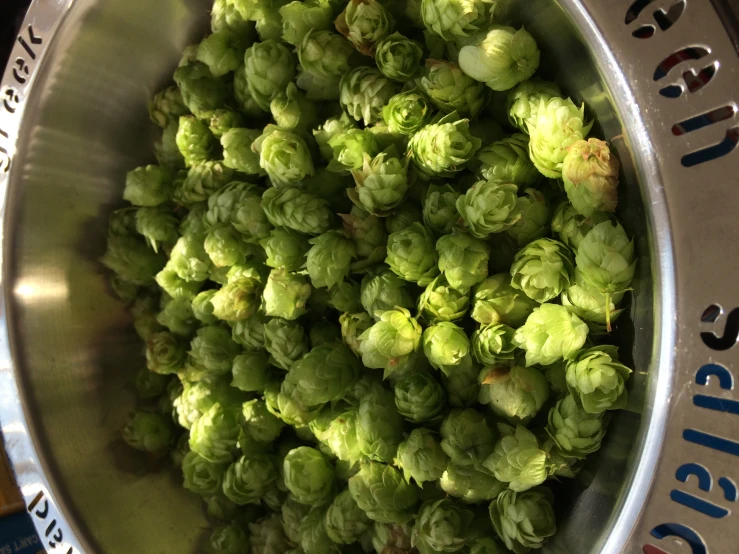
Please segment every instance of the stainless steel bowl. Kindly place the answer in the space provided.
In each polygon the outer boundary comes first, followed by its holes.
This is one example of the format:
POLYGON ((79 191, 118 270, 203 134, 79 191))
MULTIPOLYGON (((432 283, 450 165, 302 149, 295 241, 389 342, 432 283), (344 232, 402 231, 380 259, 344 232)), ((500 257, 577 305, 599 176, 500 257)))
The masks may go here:
MULTIPOLYGON (((736 484, 739 478, 739 404, 732 374, 733 350, 739 331, 738 257, 735 242, 739 197, 735 189, 739 172, 737 100, 739 77, 735 18, 723 0, 527 0, 521 5, 520 18, 541 43, 543 72, 564 85, 571 96, 585 101, 621 157, 626 178, 620 216, 636 236, 640 262, 630 307, 632 323, 621 325, 622 354, 636 367, 628 410, 617 417, 606 445, 568 489, 570 496, 559 504, 561 531, 545 550, 552 553, 728 554, 737 551, 739 528, 730 516, 736 509, 736 484)), ((142 362, 140 345, 123 308, 112 298, 98 260, 103 250, 107 215, 119 204, 125 171, 150 160, 153 132, 146 115, 146 100, 168 81, 184 46, 200 37, 207 25, 208 0, 35 0, 31 7, 0 87, 0 185, 4 218, 0 347, 0 425, 20 486, 43 542, 52 553, 122 553, 197 552, 207 526, 196 499, 181 489, 179 476, 154 468, 122 445, 118 432, 134 401, 125 383, 142 362)))

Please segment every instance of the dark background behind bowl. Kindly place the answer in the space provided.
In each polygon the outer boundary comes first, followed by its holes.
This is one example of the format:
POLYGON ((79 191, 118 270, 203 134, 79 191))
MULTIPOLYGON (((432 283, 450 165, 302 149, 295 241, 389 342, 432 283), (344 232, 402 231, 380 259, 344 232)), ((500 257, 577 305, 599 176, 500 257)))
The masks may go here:
POLYGON ((16 36, 31 0, 2 0, 0 3, 0 74, 3 67, 4 68, 11 49, 16 36))

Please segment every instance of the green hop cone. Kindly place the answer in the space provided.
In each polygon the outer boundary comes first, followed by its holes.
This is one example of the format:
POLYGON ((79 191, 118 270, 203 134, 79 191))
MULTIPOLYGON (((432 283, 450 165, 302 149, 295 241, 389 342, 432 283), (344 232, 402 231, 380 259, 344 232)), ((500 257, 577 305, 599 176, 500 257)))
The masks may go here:
POLYGON ((262 197, 262 207, 269 222, 276 227, 285 227, 303 234, 312 235, 319 235, 331 229, 333 215, 326 201, 296 188, 279 189, 271 186, 262 197))
POLYGON ((367 516, 354 500, 348 490, 344 490, 334 498, 326 513, 324 523, 326 531, 330 539, 339 544, 353 544, 369 527, 371 522, 367 516))
POLYGON ((380 318, 382 313, 397 307, 408 309, 412 307, 413 301, 404 281, 391 271, 381 266, 378 270, 369 273, 362 279, 360 297, 361 304, 368 313, 376 319, 380 318))
POLYGON ((386 216, 397 206, 402 203, 409 187, 408 174, 408 160, 399 158, 396 150, 392 147, 372 158, 365 153, 361 169, 356 169, 351 172, 357 188, 346 191, 353 202, 372 214, 379 216, 386 216))
POLYGON ((355 464, 363 458, 360 448, 360 444, 357 435, 358 409, 354 408, 349 408, 336 417, 332 419, 321 439, 322 441, 339 460, 346 462, 350 464, 355 464))
POLYGON ((470 344, 469 339, 463 329, 451 322, 440 322, 425 329, 423 333, 423 342, 424 352, 430 364, 447 375, 454 371, 454 366, 460 364, 470 350, 470 344))
POLYGON ((461 195, 448 184, 439 186, 433 184, 428 187, 423 204, 423 223, 438 236, 445 235, 451 233, 458 221, 459 217, 456 207, 457 200, 461 195))
POLYGON ((293 1, 279 8, 279 14, 282 19, 282 37, 284 41, 294 46, 300 45, 307 34, 314 30, 328 29, 331 24, 332 14, 332 6, 330 2, 323 0, 313 0, 306 2, 293 1))
POLYGON ((283 269, 287 271, 297 271, 305 264, 305 257, 310 247, 307 239, 299 233, 285 228, 276 228, 271 231, 268 236, 260 240, 260 244, 264 249, 267 256, 266 264, 270 267, 277 269, 283 269))
MULTIPOLYGON (((230 109, 218 109, 209 113, 208 124, 213 135, 220 139, 231 130, 244 127, 245 121, 241 114, 230 109)), ((250 131, 254 134, 254 138, 262 133, 255 129, 250 131)))
POLYGON ((606 142, 595 138, 577 141, 570 146, 562 165, 562 176, 566 192, 569 200, 578 213, 589 218, 595 212, 615 212, 618 201, 617 187, 620 164, 618 158, 611 152, 606 142))
POLYGON ((606 422, 601 414, 590 414, 578 405, 576 397, 570 394, 561 399, 549 412, 546 430, 549 435, 555 442, 563 454, 583 459, 588 455, 598 450, 606 431, 606 422))
POLYGON ((339 342, 317 346, 301 358, 293 363, 284 380, 281 389, 282 393, 292 398, 308 408, 339 400, 344 397, 349 389, 358 380, 361 369, 359 361, 346 346, 339 342))
POLYGON ((551 224, 551 229, 558 239, 569 247, 576 251, 585 235, 596 225, 610 219, 609 215, 603 212, 594 212, 588 217, 580 215, 574 207, 568 201, 564 201, 559 204, 554 213, 551 224))
POLYGON ((166 331, 163 331, 152 334, 146 341, 146 350, 147 368, 152 372, 164 375, 176 373, 183 368, 187 356, 185 343, 178 336, 166 331))
POLYGON ((252 554, 275 554, 287 552, 290 547, 290 544, 285 536, 282 522, 278 513, 248 524, 250 536, 251 550, 252 554))
POLYGON ((265 170, 274 186, 278 187, 295 185, 306 177, 314 174, 314 169, 310 153, 306 144, 300 136, 292 132, 282 130, 275 126, 270 125, 265 129, 264 133, 253 142, 252 149, 259 154, 259 165, 265 170))
POLYGON ((249 84, 247 80, 246 65, 241 65, 234 73, 232 92, 236 102, 236 106, 242 114, 251 118, 263 118, 266 114, 266 108, 263 109, 254 98, 249 88, 249 84))
POLYGON ((442 274, 434 279, 426 288, 419 298, 418 303, 418 309, 420 313, 429 323, 433 324, 444 321, 457 321, 463 318, 468 311, 469 301, 469 294, 461 292, 450 286, 445 276, 442 274))
POLYGON ((156 412, 149 412, 140 410, 132 413, 122 432, 123 440, 132 448, 146 452, 158 453, 166 450, 171 444, 173 435, 171 423, 168 417, 156 412))
POLYGON ((472 308, 471 317, 482 325, 501 323, 515 328, 524 324, 526 320, 538 303, 519 290, 515 289, 511 286, 511 277, 509 273, 500 273, 489 277, 475 287, 472 294, 472 308))
POLYGON ((175 189, 174 195, 174 199, 176 203, 192 208, 193 205, 201 202, 205 202, 210 196, 224 187, 233 180, 234 171, 226 167, 221 161, 206 161, 192 166, 184 179, 175 189))
POLYGON ((241 401, 241 394, 232 388, 223 380, 214 380, 212 381, 201 381, 195 382, 183 381, 183 389, 179 396, 173 400, 173 406, 176 413, 177 423, 186 429, 191 429, 194 423, 217 402, 231 406, 241 401))
POLYGON ((379 387, 375 390, 372 390, 360 398, 356 430, 359 448, 363 455, 370 459, 387 463, 391 463, 397 453, 397 449, 403 437, 402 419, 395 406, 392 394, 379 387))
POLYGON ((204 248, 214 266, 218 268, 233 266, 243 260, 246 256, 248 246, 243 236, 230 226, 224 226, 211 229, 205 237, 204 248))
POLYGON ((549 386, 544 376, 538 369, 515 365, 509 368, 503 367, 488 367, 482 371, 479 378, 481 385, 479 397, 479 403, 487 405, 498 416, 503 417, 513 422, 526 424, 537 414, 549 397, 550 393, 549 386))
POLYGON ((490 505, 489 510, 490 518, 498 536, 504 543, 507 548, 517 554, 525 554, 531 550, 541 548, 545 540, 556 533, 556 523, 552 504, 554 499, 550 490, 544 487, 539 487, 523 492, 517 492, 510 490, 503 491, 490 505))
POLYGON ((228 463, 215 463, 211 462, 194 452, 190 451, 184 457, 181 463, 184 481, 183 485, 185 489, 202 496, 214 495, 221 492, 223 477, 228 467, 228 463))
POLYGON ((501 545, 499 541, 492 537, 488 536, 483 536, 474 538, 470 545, 469 554, 506 554, 507 550, 501 545))
POLYGON ((389 234, 404 230, 415 223, 422 223, 422 212, 420 207, 414 201, 406 201, 396 208, 391 215, 385 218, 384 222, 386 229, 389 234))
POLYGON ((372 552, 372 548, 376 552, 382 553, 387 551, 404 553, 412 551, 411 539, 412 529, 412 525, 406 524, 397 524, 381 523, 375 522, 371 528, 371 532, 365 536, 367 542, 366 547, 363 539, 362 544, 367 552, 372 552))
POLYGON ((264 402, 258 399, 254 399, 244 403, 242 407, 242 414, 244 418, 244 429, 246 433, 251 439, 264 443, 270 443, 278 438, 284 426, 283 422, 269 412, 264 402))
POLYGON ((346 313, 341 315, 339 319, 341 327, 342 340, 356 355, 361 356, 359 335, 360 336, 373 325, 373 319, 366 313, 362 312, 360 313, 346 313))
POLYGON ((472 235, 479 238, 486 238, 492 233, 499 233, 506 230, 512 226, 522 217, 517 201, 517 195, 518 187, 514 184, 495 181, 479 181, 469 188, 466 193, 457 200, 457 209, 467 228, 472 235))
POLYGON ((510 490, 518 492, 526 491, 543 483, 549 475, 549 470, 547 462, 547 453, 541 449, 536 436, 522 425, 518 425, 515 429, 503 424, 499 425, 504 434, 496 444, 494 451, 483 464, 484 468, 493 473, 498 480, 507 484, 510 490))
POLYGON ((416 487, 406 482, 399 471, 391 466, 376 462, 362 463, 358 473, 349 479, 348 488, 352 497, 369 518, 379 523, 407 523, 414 517, 418 496, 416 487))
POLYGON ((386 262, 392 271, 407 281, 414 282, 421 286, 426 286, 438 275, 437 256, 433 236, 421 223, 413 223, 412 225, 400 231, 392 233, 389 237, 388 241, 386 262))
POLYGON ((236 356, 233 361, 231 386, 240 390, 247 392, 263 392, 269 382, 270 373, 269 366, 269 357, 267 353, 262 351, 245 352, 236 356))
POLYGON ((203 217, 203 221, 208 228, 213 228, 224 225, 232 225, 238 232, 242 234, 247 242, 254 243, 267 237, 272 227, 260 206, 262 191, 252 183, 232 182, 210 196, 208 200, 208 208, 203 217))
POLYGON ((132 204, 138 206, 154 207, 168 201, 172 198, 174 176, 169 168, 153 165, 147 165, 135 169, 127 174, 123 198, 132 204))
POLYGON ((340 87, 339 103, 346 112, 357 121, 363 121, 365 125, 370 125, 382 119, 382 109, 387 103, 399 90, 397 85, 386 77, 377 69, 366 66, 360 66, 348 72, 342 77, 340 87))
POLYGON ((288 321, 280 318, 273 318, 268 321, 264 327, 264 347, 269 352, 271 363, 287 371, 295 361, 301 358, 304 354, 308 352, 308 342, 303 327, 297 323, 288 321))
POLYGON ((524 325, 516 330, 513 340, 515 346, 526 351, 526 365, 549 365, 563 359, 570 360, 574 358, 585 343, 588 332, 588 327, 582 320, 562 306, 551 304, 543 304, 531 312, 524 325))
POLYGON ((209 68, 210 72, 213 77, 222 77, 239 68, 242 62, 245 50, 248 44, 243 34, 224 29, 214 32, 203 40, 198 47, 196 60, 204 64, 209 68))
POLYGON ((361 53, 370 56, 374 54, 377 44, 391 33, 393 25, 392 16, 378 0, 350 0, 335 22, 336 29, 361 53))
POLYGON ((530 243, 536 239, 547 236, 550 230, 551 214, 548 202, 545 196, 537 190, 532 188, 529 188, 524 190, 524 194, 517 199, 517 207, 521 214, 521 218, 512 226, 506 230, 506 234, 512 239, 518 247, 522 247, 530 243))
POLYGON ((286 535, 290 542, 297 543, 300 541, 300 524, 311 509, 311 507, 300 503, 292 496, 288 495, 287 499, 282 505, 280 509, 282 517, 282 524, 286 535))
POLYGON ((484 365, 492 365, 502 362, 507 362, 513 360, 515 347, 512 342, 513 337, 515 330, 507 325, 498 323, 491 324, 482 326, 474 332, 471 338, 472 352, 478 362, 484 365))
MULTIPOLYGON (((173 299, 169 297, 162 297, 162 309, 156 316, 156 321, 159 326, 165 327, 173 333, 180 336, 187 337, 191 336, 200 325, 200 322, 194 317, 191 302, 188 298, 173 299)), ((138 325, 150 325, 140 320, 138 325)))
MULTIPOLYGON (((299 553, 310 554, 324 554, 339 553, 340 549, 339 545, 332 541, 328 535, 325 526, 325 522, 326 514, 328 510, 328 506, 320 506, 312 509, 301 523, 300 528, 300 549, 296 549, 299 553)), ((289 551, 290 554, 294 554, 295 551, 289 551)))
POLYGON ((265 334, 264 330, 266 319, 261 313, 257 312, 245 320, 239 321, 232 323, 232 340, 249 351, 256 351, 264 348, 265 340, 265 334))
POLYGON ((220 139, 224 154, 224 165, 229 168, 233 169, 245 174, 258 175, 263 174, 260 164, 259 155, 252 150, 252 146, 256 139, 260 137, 262 133, 256 129, 235 128, 229 130, 222 135, 220 139))
POLYGON ((354 241, 357 251, 357 255, 360 259, 366 258, 368 262, 374 263, 385 258, 386 254, 387 236, 384 225, 381 219, 371 214, 358 206, 353 206, 350 214, 339 214, 343 222, 345 233, 354 241))
POLYGON ((605 295, 606 329, 611 331, 609 306, 613 295, 627 290, 634 276, 636 264, 633 240, 629 240, 623 228, 618 223, 614 224, 608 221, 598 224, 585 235, 578 248, 576 258, 578 273, 582 281, 605 295))
POLYGON ((177 229, 178 225, 178 221, 171 209, 160 207, 142 207, 137 210, 136 215, 136 230, 143 236, 154 251, 158 252, 160 244, 170 248, 177 241, 179 237, 177 229))
POLYGON ((257 504, 276 479, 276 471, 272 462, 267 454, 256 454, 244 455, 230 465, 224 476, 223 483, 223 494, 237 505, 257 504))
POLYGON ((407 483, 412 479, 422 488, 424 482, 433 482, 441 477, 448 463, 448 458, 441 448, 432 431, 425 428, 416 428, 410 434, 399 446, 395 463, 403 472, 407 483))
POLYGON ((419 349, 422 335, 422 330, 415 318, 411 317, 410 312, 403 308, 395 308, 381 313, 378 321, 359 336, 359 349, 364 365, 371 368, 385 369, 385 377, 391 375, 408 357, 419 349))
POLYGON ((238 345, 232 341, 228 329, 217 325, 200 327, 190 344, 189 364, 216 374, 227 374, 231 369, 234 357, 239 353, 238 345))
POLYGON ((168 396, 163 396, 171 379, 166 375, 156 373, 142 366, 136 373, 132 380, 138 398, 142 400, 152 400, 160 397, 168 399, 168 396))
POLYGON ((420 63, 423 57, 423 51, 419 43, 406 37, 400 33, 395 32, 379 42, 376 47, 375 54, 375 61, 380 72, 387 78, 402 82, 407 82, 418 72, 420 63))
POLYGON ((151 121, 163 129, 168 127, 172 122, 178 122, 180 117, 188 113, 188 108, 184 105, 180 89, 176 86, 171 86, 154 95, 148 106, 151 121))
POLYGON ((411 136, 409 143, 409 156, 422 177, 428 178, 441 177, 450 177, 464 169, 466 165, 474 156, 481 145, 481 141, 469 132, 469 120, 460 118, 455 111, 443 117, 434 123, 427 125, 411 136))
POLYGON ((289 491, 298 502, 312 506, 321 506, 330 502, 333 497, 335 485, 335 478, 333 469, 322 453, 315 449, 303 446, 291 450, 284 459, 283 466, 285 485, 289 491))
POLYGON ((189 443, 191 450, 211 462, 216 463, 226 463, 232 461, 240 429, 240 406, 225 406, 220 403, 216 402, 195 421, 191 429, 189 443))
POLYGON ((508 116, 508 122, 523 133, 531 133, 532 126, 535 124, 541 100, 548 101, 551 97, 561 97, 561 90, 557 84, 534 77, 521 82, 506 94, 506 109, 508 116))
POLYGON ((452 42, 459 38, 464 38, 474 34, 484 29, 493 22, 494 4, 493 0, 421 0, 420 13, 423 23, 428 30, 434 32, 445 40, 452 42))
POLYGON ((311 30, 304 36, 303 41, 297 46, 297 54, 301 67, 307 72, 317 77, 329 79, 338 79, 344 74, 349 71, 354 64, 356 53, 350 42, 340 35, 334 32, 326 30, 311 30))
POLYGON ((210 537, 210 546, 214 554, 240 554, 249 550, 249 539, 245 530, 240 526, 236 524, 215 527, 210 537))
POLYGON ((356 256, 356 248, 353 242, 340 231, 334 230, 325 233, 309 241, 312 246, 307 254, 306 269, 314 287, 319 288, 323 287, 330 288, 346 279, 349 275, 351 262, 356 256))
POLYGON ((455 408, 464 408, 473 406, 477 401, 479 393, 478 375, 481 369, 470 353, 448 375, 442 373, 442 382, 447 392, 449 405, 455 408))
POLYGON ((425 96, 417 92, 407 91, 394 95, 382 109, 382 117, 390 132, 410 136, 430 122, 433 116, 432 108, 425 96))
POLYGON ((460 291, 469 291, 471 287, 481 282, 487 277, 489 250, 485 242, 468 234, 459 232, 443 236, 437 241, 436 246, 439 257, 439 268, 444 274, 450 286, 460 291))
POLYGON ((518 133, 505 137, 482 148, 476 155, 481 164, 478 173, 481 179, 488 181, 492 180, 507 183, 513 183, 523 188, 534 186, 541 180, 541 175, 530 160, 528 155, 529 137, 522 133, 518 133))
POLYGON ((488 425, 482 413, 474 409, 453 409, 441 424, 441 447, 449 457, 452 463, 464 466, 472 466, 481 464, 493 452, 494 434, 488 425))
MULTIPOLYGON (((209 160, 214 157, 218 144, 217 140, 206 125, 193 116, 182 116, 179 120, 179 125, 176 137, 176 144, 185 161, 185 166, 190 167, 209 160)), ((124 191, 124 198, 126 198, 124 191)))
POLYGON ((303 92, 299 91, 295 84, 291 83, 287 86, 285 93, 281 93, 272 100, 270 104, 270 110, 277 126, 285 130, 289 130, 301 135, 306 133, 313 125, 317 119, 317 113, 315 105, 312 101, 308 100, 303 92))
POLYGON ((259 307, 262 291, 262 287, 256 279, 246 277, 232 281, 225 285, 215 294, 211 300, 214 308, 213 313, 218 319, 232 323, 233 322, 244 320, 254 314, 259 307))
POLYGON ((473 521, 476 515, 471 509, 451 499, 443 499, 425 502, 420 508, 414 525, 412 539, 413 545, 417 547, 420 552, 453 552, 461 550, 468 540, 468 536, 472 531, 473 521))
POLYGON ((250 94, 259 107, 263 110, 268 110, 270 103, 278 94, 282 93, 295 76, 295 61, 291 52, 283 43, 271 39, 255 43, 247 49, 244 57, 245 65, 245 74, 250 94))
POLYGON ((563 163, 567 155, 569 147, 578 141, 584 139, 592 126, 592 122, 585 122, 584 104, 579 108, 569 99, 565 99, 558 97, 553 97, 548 100, 541 99, 534 126, 529 125, 530 138, 529 147, 529 153, 531 160, 539 171, 548 178, 556 179, 562 176, 563 163))
POLYGON ((146 242, 136 237, 127 235, 118 235, 110 233, 108 237, 106 252, 100 260, 103 265, 115 273, 121 280, 132 285, 150 285, 159 271, 164 267, 166 258, 160 254, 153 252, 146 242))
POLYGON ((611 295, 607 304, 606 295, 583 280, 576 267, 575 274, 575 282, 561 293, 561 304, 585 322, 588 326, 592 335, 603 335, 608 333, 607 326, 607 313, 611 322, 616 320, 623 313, 624 309, 618 309, 617 305, 623 300, 623 293, 615 293, 611 295))
POLYGON ((328 118, 324 123, 313 130, 312 133, 315 140, 318 145, 321 155, 325 161, 330 162, 334 156, 334 150, 329 143, 332 138, 352 129, 356 129, 356 124, 353 119, 349 117, 346 113, 342 112, 341 116, 328 118))
POLYGON ((374 134, 367 129, 362 129, 350 128, 329 138, 327 144, 332 150, 332 154, 328 166, 329 171, 342 174, 355 170, 359 170, 363 167, 365 155, 373 157, 380 152, 380 146, 378 141, 374 134))
POLYGON ((328 305, 340 313, 357 312, 362 309, 360 301, 360 284, 354 281, 346 280, 335 285, 329 289, 329 293, 328 305))
POLYGON ((507 486, 487 472, 477 469, 472 465, 448 464, 439 481, 440 487, 449 495, 470 503, 494 500, 507 486))
POLYGON ((425 422, 436 423, 442 419, 446 406, 446 395, 444 389, 438 381, 427 372, 416 372, 407 375, 398 380, 394 387, 395 403, 399 413, 407 420, 413 423, 421 423, 425 422))
POLYGON ((501 25, 493 25, 486 35, 478 38, 474 43, 463 46, 459 52, 459 65, 466 74, 478 81, 482 82, 495 91, 506 91, 532 76, 539 65, 540 53, 535 40, 524 28, 517 30, 515 28, 501 25))
POLYGON ((426 59, 424 75, 417 80, 420 88, 437 108, 445 113, 457 112, 460 116, 472 118, 477 116, 486 102, 487 98, 484 85, 476 81, 464 73, 456 63, 440 60, 426 59))
POLYGON ((155 156, 159 165, 167 167, 173 170, 182 170, 185 166, 185 161, 177 145, 176 140, 177 132, 180 124, 177 119, 166 126, 158 140, 154 144, 155 156))
POLYGON ((610 409, 621 409, 626 406, 627 396, 624 384, 633 370, 618 361, 617 348, 609 344, 580 351, 566 366, 566 382, 570 393, 577 397, 584 410, 588 413, 597 414, 610 409))
POLYGON ((571 251, 563 244, 552 239, 542 238, 533 241, 517 252, 510 270, 512 287, 522 291, 530 298, 538 302, 546 302, 558 296, 563 290, 569 286, 574 272, 571 251))
POLYGON ((306 303, 311 293, 311 287, 306 278, 300 275, 288 272, 283 269, 277 269, 271 271, 263 293, 264 312, 267 316, 283 318, 287 320, 293 320, 307 313, 306 303))
POLYGON ((191 113, 200 118, 206 117, 208 112, 220 108, 226 104, 229 94, 229 81, 225 78, 217 78, 213 76, 209 67, 195 59, 197 55, 197 45, 193 45, 184 57, 183 62, 175 71, 173 78, 180 90, 183 102, 191 113))

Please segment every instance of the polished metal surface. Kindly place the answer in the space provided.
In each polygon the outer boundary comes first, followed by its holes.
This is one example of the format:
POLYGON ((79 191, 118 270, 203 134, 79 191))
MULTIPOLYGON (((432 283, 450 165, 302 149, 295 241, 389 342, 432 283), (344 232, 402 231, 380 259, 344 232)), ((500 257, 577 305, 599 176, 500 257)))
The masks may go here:
MULTIPOLYGON (((121 306, 111 297, 97 259, 104 249, 105 218, 119 202, 125 171, 150 160, 152 135, 145 108, 150 95, 167 81, 185 44, 198 39, 207 20, 208 0, 35 0, 0 87, 0 196, 4 202, 0 355, 0 426, 22 490, 44 543, 53 553, 195 553, 207 526, 196 500, 182 490, 177 475, 158 470, 123 446, 117 434, 134 399, 125 384, 142 362, 140 345, 121 306)), ((574 482, 562 484, 570 496, 558 506, 561 532, 546 550, 552 553, 728 554, 737 551, 739 528, 731 523, 731 485, 739 479, 739 443, 731 349, 739 329, 739 297, 734 284, 739 266, 733 239, 739 198, 731 186, 739 174, 737 95, 739 58, 710 0, 528 0, 522 3, 521 19, 542 45, 542 69, 597 115, 602 134, 615 145, 623 162, 626 191, 619 215, 636 238, 640 262, 631 305, 631 325, 620 325, 621 354, 636 368, 628 410, 615 418, 608 442, 574 482), (703 161, 689 154, 722 141, 726 144, 703 161), (710 117, 691 119, 716 109, 710 117)))

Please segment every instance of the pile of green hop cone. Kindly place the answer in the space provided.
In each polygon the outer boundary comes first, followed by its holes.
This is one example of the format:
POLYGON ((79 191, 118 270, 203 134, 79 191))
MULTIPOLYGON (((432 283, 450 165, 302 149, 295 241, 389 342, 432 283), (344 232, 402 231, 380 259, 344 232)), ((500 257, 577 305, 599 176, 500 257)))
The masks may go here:
POLYGON ((157 162, 129 172, 122 197, 131 204, 112 213, 103 264, 112 271, 111 288, 130 308, 136 330, 146 344, 146 365, 133 378, 140 405, 122 431, 126 443, 155 457, 170 455, 188 490, 202 497, 213 530, 209 549, 219 554, 437 553, 522 554, 541 547, 556 531, 553 496, 546 481, 574 477, 586 457, 600 448, 611 411, 625 407, 628 374, 608 336, 636 270, 633 243, 615 217, 620 164, 605 141, 587 137, 593 121, 553 83, 535 77, 540 55, 535 39, 515 22, 515 0, 215 0, 211 34, 184 52, 172 84, 152 99, 149 116, 162 130, 156 149, 157 162))

